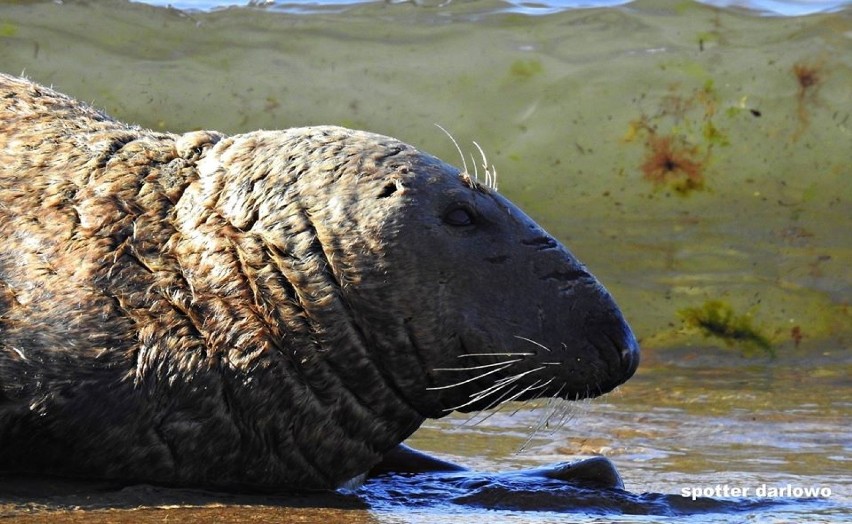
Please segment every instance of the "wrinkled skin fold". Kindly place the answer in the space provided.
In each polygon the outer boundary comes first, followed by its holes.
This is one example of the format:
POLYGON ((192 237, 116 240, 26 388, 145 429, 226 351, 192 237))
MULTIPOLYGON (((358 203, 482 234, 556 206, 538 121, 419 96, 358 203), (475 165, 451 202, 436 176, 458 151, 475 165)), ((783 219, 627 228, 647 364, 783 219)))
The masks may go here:
POLYGON ((583 398, 601 395, 629 379, 638 364, 638 345, 615 303, 600 283, 561 245, 508 200, 453 167, 392 138, 330 126, 230 135, 204 131, 175 135, 127 126, 85 105, 29 81, 0 74, 0 400, 0 471, 229 488, 328 489, 367 472, 429 417, 496 407, 503 402, 541 397, 583 398))

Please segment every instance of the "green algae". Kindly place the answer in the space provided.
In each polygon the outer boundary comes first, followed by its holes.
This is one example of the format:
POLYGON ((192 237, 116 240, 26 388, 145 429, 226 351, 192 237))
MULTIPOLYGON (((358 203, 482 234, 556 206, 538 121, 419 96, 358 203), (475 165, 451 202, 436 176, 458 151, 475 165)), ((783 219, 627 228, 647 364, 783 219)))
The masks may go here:
MULTIPOLYGON (((641 138, 645 151, 643 161, 639 167, 644 179, 652 183, 656 189, 668 189, 680 196, 690 196, 693 192, 708 189, 707 175, 714 158, 715 149, 731 146, 730 134, 725 125, 718 123, 718 115, 723 114, 730 117, 732 112, 730 107, 724 111, 720 111, 721 100, 714 81, 700 64, 688 62, 679 68, 687 75, 702 81, 701 86, 686 91, 680 84, 669 86, 667 93, 657 99, 652 112, 643 114, 628 123, 628 129, 624 136, 624 142, 629 143, 641 138)), ((734 107, 734 112, 739 113, 742 109, 734 107)))
POLYGON ((729 347, 737 347, 743 349, 747 353, 752 353, 756 350, 761 350, 774 359, 776 352, 768 337, 753 325, 752 318, 750 314, 737 315, 728 303, 718 300, 709 300, 699 307, 692 307, 679 310, 678 314, 686 326, 696 328, 706 337, 713 337, 721 340, 729 347))
POLYGON ((15 36, 18 32, 18 26, 12 23, 5 21, 0 22, 0 38, 7 37, 11 37, 15 36))
POLYGON ((522 80, 527 80, 544 72, 544 68, 540 60, 534 59, 522 59, 513 61, 509 68, 509 74, 511 78, 522 80))

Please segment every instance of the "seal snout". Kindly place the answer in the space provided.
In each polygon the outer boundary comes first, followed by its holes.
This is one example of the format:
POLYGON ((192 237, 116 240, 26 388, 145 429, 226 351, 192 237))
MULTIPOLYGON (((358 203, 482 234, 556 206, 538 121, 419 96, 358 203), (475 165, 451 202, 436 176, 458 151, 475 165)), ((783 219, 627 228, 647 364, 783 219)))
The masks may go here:
POLYGON ((586 307, 591 311, 597 311, 588 318, 585 330, 589 341, 597 351, 601 362, 605 363, 605 373, 600 382, 600 394, 606 393, 630 379, 636 371, 640 360, 640 350, 638 342, 632 331, 612 297, 594 278, 593 283, 585 289, 588 294, 586 300, 592 299, 586 307))
POLYGON ((609 390, 625 382, 632 377, 638 366, 640 358, 640 352, 639 345, 629 326, 618 313, 611 323, 604 328, 604 333, 609 342, 608 347, 598 349, 602 351, 614 352, 618 359, 612 371, 613 382, 609 390))
POLYGON ((636 371, 638 367, 640 359, 640 351, 638 342, 629 327, 625 323, 625 331, 621 346, 621 356, 624 372, 624 379, 625 381, 632 377, 636 371))
POLYGON ((566 251, 555 251, 551 254, 553 263, 539 265, 539 298, 543 314, 538 333, 531 333, 530 338, 538 338, 542 345, 552 349, 561 347, 561 351, 540 351, 535 358, 542 361, 559 361, 562 365, 549 368, 559 381, 567 384, 558 395, 571 399, 600 396, 616 388, 632 377, 639 365, 639 344, 613 298, 603 285, 566 251))

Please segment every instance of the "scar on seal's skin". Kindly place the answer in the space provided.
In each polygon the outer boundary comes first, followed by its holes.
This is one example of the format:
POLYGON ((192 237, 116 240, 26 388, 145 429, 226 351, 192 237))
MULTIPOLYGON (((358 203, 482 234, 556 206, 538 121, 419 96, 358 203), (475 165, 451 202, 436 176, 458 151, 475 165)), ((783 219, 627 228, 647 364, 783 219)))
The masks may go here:
POLYGON ((0 74, 0 344, 0 471, 235 489, 328 489, 382 468, 432 469, 457 467, 398 446, 429 417, 441 417, 454 410, 470 412, 539 397, 582 398, 604 394, 627 380, 638 366, 638 344, 611 296, 569 251, 499 193, 456 168, 393 138, 329 125, 228 136, 211 130, 172 135, 123 124, 88 106, 27 80, 0 74))

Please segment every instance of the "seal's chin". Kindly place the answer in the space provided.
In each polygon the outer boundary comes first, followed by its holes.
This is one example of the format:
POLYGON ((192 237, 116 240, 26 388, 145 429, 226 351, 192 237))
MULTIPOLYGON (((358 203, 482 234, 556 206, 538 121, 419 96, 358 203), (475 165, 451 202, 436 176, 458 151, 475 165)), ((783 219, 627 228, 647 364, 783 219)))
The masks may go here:
POLYGON ((607 393, 629 380, 637 370, 640 358, 639 344, 627 323, 623 321, 619 323, 609 323, 596 329, 594 333, 589 335, 588 342, 593 346, 601 364, 592 367, 585 384, 572 382, 571 378, 573 370, 569 370, 569 374, 565 379, 566 386, 563 391, 551 395, 569 400, 578 400, 586 398, 593 398, 607 393))
POLYGON ((470 368, 481 372, 480 378, 468 381, 460 380, 464 387, 447 389, 441 399, 446 412, 455 411, 466 413, 491 409, 510 401, 525 401, 541 398, 561 398, 567 400, 578 400, 597 397, 611 391, 625 382, 633 376, 639 364, 640 352, 638 343, 627 323, 618 317, 617 321, 588 325, 581 340, 576 341, 575 345, 564 344, 561 351, 542 349, 536 353, 506 352, 507 355, 530 355, 502 369, 498 364, 480 363, 470 368), (487 373, 491 370, 500 370, 494 373, 487 373))

